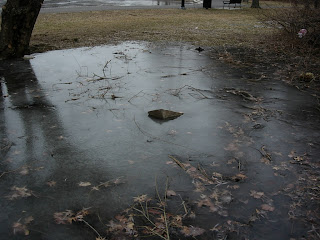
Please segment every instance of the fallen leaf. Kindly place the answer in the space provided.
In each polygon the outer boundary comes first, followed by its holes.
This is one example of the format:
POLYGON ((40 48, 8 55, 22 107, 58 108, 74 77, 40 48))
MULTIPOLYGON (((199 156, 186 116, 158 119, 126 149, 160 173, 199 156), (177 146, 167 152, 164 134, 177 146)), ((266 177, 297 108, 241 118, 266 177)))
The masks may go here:
POLYGON ((123 230, 124 226, 123 228, 122 224, 115 223, 112 219, 111 221, 110 219, 109 224, 106 225, 109 227, 108 231, 113 232, 121 230, 123 230))
POLYGON ((57 184, 56 183, 55 181, 50 181, 46 183, 48 186, 53 187, 57 184))
POLYGON ((44 169, 44 167, 43 166, 39 167, 32 170, 38 171, 44 169))
POLYGON ((270 165, 271 162, 270 159, 266 158, 267 157, 262 157, 260 160, 261 162, 267 165, 270 165))
POLYGON ((247 176, 241 173, 240 173, 236 175, 231 178, 235 181, 239 181, 243 180, 247 178, 247 176))
POLYGON ((174 196, 178 195, 172 190, 167 190, 167 197, 174 196))
POLYGON ((82 222, 84 217, 89 214, 89 213, 88 209, 90 208, 85 208, 77 212, 74 216, 69 219, 70 220, 76 222, 82 222))
POLYGON ((245 204, 248 204, 249 200, 247 200, 239 199, 239 201, 245 204))
POLYGON ((274 211, 275 207, 271 206, 267 204, 262 204, 261 207, 262 210, 269 211, 274 211))
POLYGON ((21 175, 26 175, 30 172, 29 171, 28 167, 23 167, 21 171, 20 172, 21 175))
POLYGON ((121 184, 126 182, 126 181, 123 177, 120 177, 116 178, 116 179, 112 181, 115 185, 121 184))
POLYGON ((32 191, 26 188, 27 187, 22 187, 20 188, 15 186, 11 188, 12 191, 11 195, 8 195, 7 198, 11 200, 13 200, 19 198, 28 197, 32 196, 32 191))
POLYGON ((128 224, 127 222, 126 228, 129 230, 133 230, 134 226, 134 223, 133 222, 129 222, 128 224))
POLYGON ((210 198, 215 199, 217 202, 219 198, 219 195, 217 191, 214 191, 210 196, 210 198))
POLYGON ((213 176, 218 178, 222 178, 223 175, 219 173, 215 172, 213 172, 212 176, 213 174, 213 176))
POLYGON ((193 191, 198 192, 202 192, 206 190, 203 184, 197 181, 195 181, 194 184, 196 189, 193 191))
POLYGON ((24 223, 27 224, 31 223, 34 219, 32 216, 30 216, 24 219, 24 223))
POLYGON ((281 152, 274 152, 272 153, 278 156, 283 156, 281 152))
POLYGON ((106 238, 99 236, 101 237, 97 237, 96 240, 106 240, 106 238))
POLYGON ((78 185, 81 187, 86 187, 91 185, 91 183, 89 182, 80 182, 78 185))
POLYGON ((72 211, 71 210, 67 210, 64 212, 60 212, 54 213, 54 218, 57 224, 71 224, 72 222, 72 218, 74 215, 72 211))
POLYGON ((184 226, 182 230, 181 229, 181 233, 182 233, 186 236, 190 236, 195 237, 201 235, 205 232, 205 230, 201 228, 191 226, 189 227, 184 226))
POLYGON ((296 152, 293 150, 288 154, 288 157, 293 158, 294 157, 296 152))
POLYGON ((181 225, 182 223, 182 216, 181 215, 177 215, 173 217, 174 220, 176 224, 177 224, 181 225))
POLYGON ((197 206, 200 207, 204 206, 209 207, 210 211, 211 212, 215 212, 217 211, 217 207, 213 204, 211 200, 207 198, 207 199, 200 200, 197 202, 197 206))
POLYGON ((147 195, 145 194, 146 195, 141 195, 137 197, 134 197, 134 202, 141 202, 139 203, 144 202, 147 200, 147 195))
POLYGON ((228 216, 228 212, 226 210, 222 210, 222 209, 218 211, 218 213, 220 216, 227 217, 228 216))
POLYGON ((236 159, 235 160, 234 158, 229 160, 228 159, 227 164, 231 165, 229 164, 237 163, 236 159))
POLYGON ((18 222, 14 222, 12 228, 13 226, 13 232, 14 234, 21 233, 27 236, 28 234, 29 236, 29 229, 28 231, 27 226, 22 224, 18 222))
POLYGON ((250 196, 255 197, 253 198, 259 199, 263 197, 264 195, 264 193, 262 192, 258 192, 254 190, 251 190, 250 192, 250 196))
POLYGON ((256 215, 252 215, 249 219, 249 222, 254 222, 259 219, 258 218, 256 215))

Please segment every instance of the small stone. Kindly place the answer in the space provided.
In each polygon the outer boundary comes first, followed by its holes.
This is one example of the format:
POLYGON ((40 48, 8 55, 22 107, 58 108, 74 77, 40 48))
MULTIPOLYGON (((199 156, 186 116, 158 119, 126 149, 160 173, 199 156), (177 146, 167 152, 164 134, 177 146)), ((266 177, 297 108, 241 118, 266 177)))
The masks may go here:
POLYGON ((184 114, 181 112, 176 112, 168 110, 162 109, 156 109, 158 110, 153 110, 148 112, 149 117, 150 117, 162 120, 171 120, 179 117, 184 114))

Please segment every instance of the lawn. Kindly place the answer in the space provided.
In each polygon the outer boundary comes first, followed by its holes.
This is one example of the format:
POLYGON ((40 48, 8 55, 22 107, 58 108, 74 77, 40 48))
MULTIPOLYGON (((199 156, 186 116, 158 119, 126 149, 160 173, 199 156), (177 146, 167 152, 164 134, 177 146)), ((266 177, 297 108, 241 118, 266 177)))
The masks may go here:
POLYGON ((246 8, 241 10, 193 9, 182 10, 177 9, 118 10, 75 13, 64 13, 40 14, 34 30, 31 45, 41 47, 45 50, 50 49, 58 49, 107 44, 123 41, 156 41, 165 42, 169 41, 182 42, 203 46, 250 46, 263 43, 264 39, 268 39, 275 32, 274 28, 264 26, 260 19, 262 10, 246 8))

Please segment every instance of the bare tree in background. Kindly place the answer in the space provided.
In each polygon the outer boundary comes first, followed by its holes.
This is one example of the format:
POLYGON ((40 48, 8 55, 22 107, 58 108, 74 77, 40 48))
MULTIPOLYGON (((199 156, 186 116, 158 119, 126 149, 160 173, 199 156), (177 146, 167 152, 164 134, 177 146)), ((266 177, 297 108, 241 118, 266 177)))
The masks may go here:
POLYGON ((260 8, 259 1, 260 0, 252 0, 251 8, 260 8))

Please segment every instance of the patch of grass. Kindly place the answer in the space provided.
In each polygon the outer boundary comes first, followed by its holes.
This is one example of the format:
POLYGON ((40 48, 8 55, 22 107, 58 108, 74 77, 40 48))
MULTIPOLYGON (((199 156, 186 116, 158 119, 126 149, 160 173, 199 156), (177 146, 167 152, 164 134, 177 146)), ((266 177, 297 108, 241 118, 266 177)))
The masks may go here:
POLYGON ((196 45, 207 46, 219 46, 223 45, 244 46, 249 46, 261 41, 257 37, 258 35, 265 39, 274 33, 274 29, 264 27, 258 19, 259 11, 253 9, 247 8, 245 9, 232 11, 211 9, 210 10, 200 9, 188 9, 184 11, 177 9, 158 9, 136 10, 117 10, 75 13, 66 13, 40 14, 35 27, 30 45, 43 46, 52 49, 57 49, 106 44, 129 40, 136 41, 173 41, 178 42, 182 41, 196 45))

